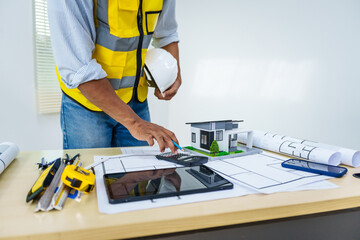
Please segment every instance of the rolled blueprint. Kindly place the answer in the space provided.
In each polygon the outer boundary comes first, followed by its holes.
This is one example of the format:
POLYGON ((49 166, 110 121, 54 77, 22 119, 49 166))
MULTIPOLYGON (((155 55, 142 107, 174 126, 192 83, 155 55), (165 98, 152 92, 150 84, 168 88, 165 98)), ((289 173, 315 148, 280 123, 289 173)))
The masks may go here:
POLYGON ((341 163, 349 166, 356 167, 360 166, 360 151, 341 147, 317 142, 315 142, 307 140, 302 140, 300 139, 287 137, 283 136, 285 140, 295 141, 305 145, 310 146, 326 149, 339 152, 341 155, 341 163))
POLYGON ((5 142, 0 144, 0 174, 6 169, 15 158, 19 152, 19 150, 18 146, 13 143, 9 142, 5 142))
MULTIPOLYGON (((314 146, 307 145, 303 143, 297 139, 287 137, 282 135, 278 135, 265 132, 258 131, 254 131, 253 140, 253 146, 267 150, 290 156, 308 160, 315 162, 327 164, 332 165, 339 165, 341 162, 342 155, 339 151, 331 150, 326 148, 314 146)), ((239 142, 244 142, 246 139, 246 135, 239 134, 239 142)))

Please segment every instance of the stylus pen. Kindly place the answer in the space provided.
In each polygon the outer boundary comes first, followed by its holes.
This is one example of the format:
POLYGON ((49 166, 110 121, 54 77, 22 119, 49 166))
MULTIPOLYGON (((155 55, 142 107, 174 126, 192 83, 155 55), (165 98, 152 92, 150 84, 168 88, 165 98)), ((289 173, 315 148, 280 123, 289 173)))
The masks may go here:
POLYGON ((173 144, 180 150, 183 151, 185 150, 172 140, 173 144))

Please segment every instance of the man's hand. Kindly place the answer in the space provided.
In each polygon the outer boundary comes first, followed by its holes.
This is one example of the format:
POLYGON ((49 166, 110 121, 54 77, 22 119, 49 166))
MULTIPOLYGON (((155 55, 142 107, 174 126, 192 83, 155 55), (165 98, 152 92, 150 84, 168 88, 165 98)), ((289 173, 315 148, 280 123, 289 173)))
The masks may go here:
POLYGON ((154 139, 158 142, 160 149, 162 153, 166 148, 170 148, 172 152, 176 154, 177 153, 177 149, 174 145, 172 141, 172 140, 178 144, 179 144, 177 139, 174 133, 156 124, 154 124, 138 118, 137 121, 127 127, 132 136, 139 140, 147 141, 150 146, 154 146, 154 139))
POLYGON ((116 95, 109 81, 106 78, 98 80, 90 81, 79 85, 80 90, 84 96, 115 120, 125 126, 129 131, 133 137, 139 140, 147 141, 151 147, 154 143, 154 138, 158 143, 161 151, 163 152, 166 148, 170 148, 173 153, 177 153, 177 149, 173 143, 172 140, 178 144, 178 141, 174 133, 158 125, 146 121, 142 119, 126 104, 116 95))
POLYGON ((164 94, 163 96, 158 88, 155 88, 155 90, 154 94, 158 99, 163 100, 171 100, 176 94, 178 90, 181 85, 182 82, 180 74, 178 74, 178 76, 174 83, 164 92, 164 94))

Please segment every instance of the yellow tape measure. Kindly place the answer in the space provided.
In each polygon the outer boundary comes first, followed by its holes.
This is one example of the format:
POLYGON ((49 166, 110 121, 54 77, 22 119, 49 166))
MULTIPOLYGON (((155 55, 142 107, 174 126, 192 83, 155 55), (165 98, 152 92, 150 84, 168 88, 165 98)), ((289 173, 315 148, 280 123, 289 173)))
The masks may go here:
POLYGON ((95 181, 95 176, 92 172, 78 166, 73 165, 69 165, 67 166, 66 166, 61 177, 61 179, 65 185, 85 193, 89 193, 94 189, 95 181))

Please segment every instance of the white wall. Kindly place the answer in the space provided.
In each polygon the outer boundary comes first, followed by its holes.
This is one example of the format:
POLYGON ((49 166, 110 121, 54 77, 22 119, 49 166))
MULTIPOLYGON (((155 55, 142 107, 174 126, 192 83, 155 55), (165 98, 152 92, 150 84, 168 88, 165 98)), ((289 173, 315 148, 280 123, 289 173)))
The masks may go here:
MULTIPOLYGON (((16 143, 22 151, 53 149, 62 149, 62 135, 60 127, 60 114, 42 115, 38 114, 35 89, 34 68, 33 18, 32 1, 26 0, 22 0, 10 1, 0 0, 0 83, 0 142, 9 141, 16 143)), ((154 122, 166 126, 168 122, 168 102, 157 102, 151 89, 149 93, 150 110, 152 111, 151 117, 154 122)))
MULTIPOLYGON (((176 98, 171 102, 159 102, 151 95, 149 100, 152 120, 169 128, 176 133, 182 145, 191 145, 190 127, 184 122, 225 119, 244 119, 247 127, 264 130, 360 149, 360 142, 357 137, 360 132, 360 113, 358 109, 360 102, 360 30, 360 1, 346 1, 325 0, 303 1, 276 0, 272 1, 258 0, 251 1, 237 0, 216 1, 212 0, 178 0, 177 5, 177 17, 181 39, 180 48, 183 84, 176 98)), ((0 82, 0 141, 12 141, 18 144, 22 150, 57 149, 62 147, 59 115, 39 115, 36 110, 33 51, 32 1, 25 0, 9 1, 0 0, 0 82)))
POLYGON ((9 141, 16 143, 22 150, 56 149, 61 148, 62 144, 59 115, 38 115, 37 110, 35 90, 34 68, 33 32, 32 9, 32 1, 27 0, 7 1, 0 0, 0 32, 1 36, 0 41, 0 77, 1 81, 0 94, 0 142, 9 141))
POLYGON ((360 149, 360 113, 359 109, 360 99, 360 1, 317 0, 313 1, 263 0, 247 1, 229 0, 225 1, 203 0, 194 1, 188 0, 177 1, 177 18, 179 27, 183 84, 178 96, 170 105, 169 127, 176 132, 180 142, 184 145, 191 144, 190 129, 184 122, 225 119, 244 119, 247 127, 354 148, 360 149))

